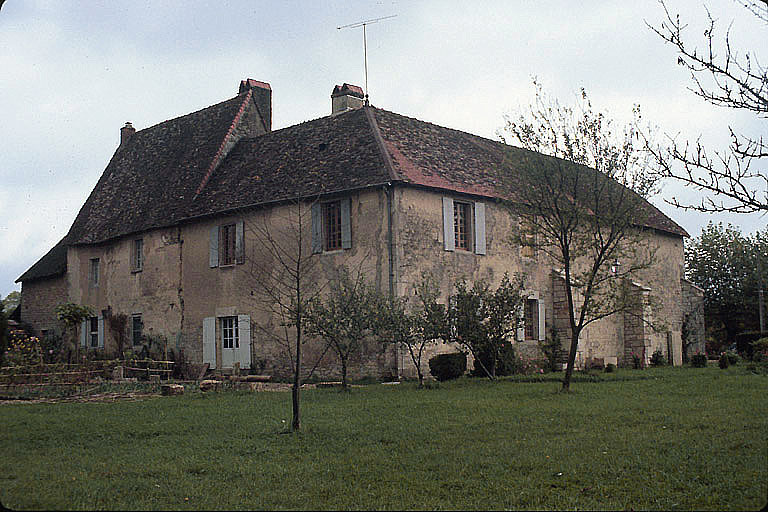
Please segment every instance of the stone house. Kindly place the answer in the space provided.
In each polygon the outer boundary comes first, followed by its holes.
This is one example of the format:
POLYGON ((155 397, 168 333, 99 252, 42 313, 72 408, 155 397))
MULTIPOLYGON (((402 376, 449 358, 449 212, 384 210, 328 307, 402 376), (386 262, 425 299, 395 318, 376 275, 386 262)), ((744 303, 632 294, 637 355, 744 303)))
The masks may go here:
MULTIPOLYGON (((115 312, 129 315, 128 338, 138 343, 146 335, 162 338, 192 361, 209 363, 213 368, 226 369, 235 365, 278 376, 289 373, 290 357, 257 327, 280 323, 255 307, 254 297, 260 293, 252 272, 271 270, 275 262, 265 255, 253 228, 271 220, 286 218, 301 204, 312 204, 305 235, 307 246, 326 276, 341 264, 357 267, 383 292, 404 296, 423 271, 432 271, 445 298, 458 277, 498 282, 504 272, 526 274, 525 327, 518 332, 519 349, 533 351, 551 332, 564 329, 563 281, 558 269, 541 254, 531 253, 509 241, 517 221, 498 202, 501 181, 493 170, 514 159, 515 147, 365 105, 361 88, 346 84, 333 88, 331 115, 274 131, 271 127, 271 88, 266 82, 242 80, 237 97, 136 132, 129 122, 121 130, 121 143, 65 237, 18 279, 22 284, 21 319, 40 332, 57 328, 53 307, 65 301, 88 305, 96 314, 81 326, 81 344, 96 350, 115 350, 116 339, 105 321, 115 312)), ((643 324, 615 315, 589 326, 580 342, 579 365, 593 358, 621 364, 633 350, 647 358, 657 348, 679 365, 681 360, 683 238, 688 233, 650 204, 648 226, 658 251, 658 261, 636 285, 639 293, 653 292, 661 300, 668 322, 667 332, 654 333, 643 324)), ((351 376, 412 375, 412 363, 401 351, 371 346, 351 370, 351 376)), ((327 352, 319 366, 319 374, 333 375, 338 365, 327 352)), ((322 350, 309 344, 305 361, 321 357, 322 350)))

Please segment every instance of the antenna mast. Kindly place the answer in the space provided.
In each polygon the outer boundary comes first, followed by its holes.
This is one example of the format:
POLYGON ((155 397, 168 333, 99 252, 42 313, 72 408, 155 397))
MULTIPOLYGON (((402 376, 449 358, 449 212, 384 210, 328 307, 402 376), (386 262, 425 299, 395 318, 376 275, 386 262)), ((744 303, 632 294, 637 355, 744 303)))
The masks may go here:
POLYGON ((396 14, 388 16, 371 19, 337 27, 338 30, 346 28, 357 28, 361 26, 363 27, 364 44, 364 58, 365 80, 365 92, 364 105, 369 106, 368 83, 367 48, 366 25, 376 23, 382 20, 393 18, 397 16, 396 14))

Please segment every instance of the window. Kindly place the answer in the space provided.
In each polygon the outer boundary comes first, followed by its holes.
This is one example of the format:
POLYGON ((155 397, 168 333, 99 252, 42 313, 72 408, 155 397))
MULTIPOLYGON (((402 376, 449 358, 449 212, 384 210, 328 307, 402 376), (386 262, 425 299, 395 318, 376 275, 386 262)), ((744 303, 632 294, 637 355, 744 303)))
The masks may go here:
POLYGON ((133 240, 132 253, 132 270, 136 272, 143 270, 143 238, 133 240))
POLYGON ((133 345, 138 345, 142 344, 143 328, 143 323, 141 314, 133 314, 132 317, 131 332, 133 345))
POLYGON ((99 258, 90 258, 89 275, 89 282, 92 287, 97 287, 99 284, 99 258))
POLYGON ((226 225, 220 226, 220 233, 219 237, 220 243, 219 247, 220 249, 220 260, 219 258, 220 265, 231 265, 235 263, 236 228, 235 224, 230 224, 226 225))
POLYGON ((524 340, 538 340, 538 300, 529 298, 525 301, 524 322, 524 340))
POLYGON ((91 348, 99 348, 99 321, 98 317, 90 317, 88 321, 89 332, 88 333, 88 346, 91 348))
POLYGON ((210 242, 209 265, 212 268, 223 266, 228 266, 244 263, 244 251, 243 247, 244 221, 237 221, 239 222, 225 224, 212 227, 210 234, 210 242))
POLYGON ((349 198, 335 201, 313 204, 311 208, 312 226, 312 253, 318 253, 347 249, 351 249, 351 224, 350 219, 351 203, 349 198))
POLYGON ((536 258, 536 245, 538 241, 537 232, 537 220, 535 216, 533 219, 522 218, 519 220, 521 237, 523 245, 521 247, 521 256, 529 258, 536 258))
POLYGON ((486 241, 485 204, 481 202, 455 201, 449 197, 442 197, 443 209, 443 230, 444 250, 449 251, 459 250, 482 255, 486 255, 486 241))
POLYGON ((238 318, 234 315, 229 317, 224 317, 220 318, 222 334, 222 348, 227 349, 235 349, 239 348, 238 318))
POLYGON ((341 204, 339 200, 334 202, 324 203, 323 208, 324 240, 325 244, 324 250, 328 251, 339 250, 342 248, 341 238, 341 204))
POLYGON ((468 251, 472 251, 471 222, 471 217, 472 205, 468 203, 454 202, 454 228, 455 248, 468 251))

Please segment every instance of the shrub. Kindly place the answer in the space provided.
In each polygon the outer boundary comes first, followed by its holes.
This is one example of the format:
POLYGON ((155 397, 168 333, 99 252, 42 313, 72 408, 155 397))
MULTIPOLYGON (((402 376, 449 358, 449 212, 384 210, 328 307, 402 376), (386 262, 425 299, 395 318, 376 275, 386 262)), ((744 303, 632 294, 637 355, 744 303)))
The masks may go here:
POLYGON ((632 355, 632 363, 633 369, 642 369, 642 362, 639 356, 633 352, 632 355))
POLYGON ((698 352, 691 357, 691 366, 698 368, 703 368, 707 366, 707 358, 705 354, 699 353, 698 352))
POLYGON ((718 364, 721 369, 725 369, 729 367, 729 360, 726 354, 727 353, 722 353, 719 359, 718 364))
POLYGON ((654 351, 650 359, 651 366, 662 366, 666 365, 666 360, 661 350, 656 349, 658 350, 654 351))
POLYGON ((608 363, 605 368, 605 372, 608 373, 613 373, 616 369, 616 365, 612 363, 608 363))
MULTIPOLYGON (((516 355, 514 347, 511 343, 503 343, 499 348, 499 353, 496 363, 495 376, 505 376, 512 375, 515 371, 516 365, 516 355)), ((487 376, 483 368, 479 363, 477 359, 491 372, 492 362, 493 358, 490 350, 484 350, 478 353, 478 358, 473 362, 473 368, 470 373, 473 377, 485 377, 487 376)))
MULTIPOLYGON (((747 331, 735 335, 734 339, 737 346, 737 351, 742 354, 746 354, 747 358, 751 359, 755 351, 755 347, 754 343, 766 338, 768 333, 757 331, 747 331)), ((765 344, 768 344, 767 340, 765 344)))
POLYGON ((24 366, 42 363, 39 339, 37 337, 27 335, 24 331, 12 328, 9 332, 8 346, 5 355, 5 363, 11 366, 24 366))
POLYGON ((551 372, 557 371, 561 370, 561 363, 567 356, 566 352, 563 348, 557 330, 552 328, 550 336, 544 341, 539 341, 540 348, 546 359, 546 369, 551 372))
POLYGON ((768 361, 768 337, 764 337, 754 341, 750 344, 751 354, 751 360, 759 362, 764 361, 768 361))
POLYGON ((730 365, 735 365, 739 363, 740 359, 739 355, 736 352, 732 351, 727 351, 726 350, 725 355, 727 358, 730 365))
POLYGON ((463 375, 466 370, 467 366, 466 354, 462 352, 441 354, 434 357, 429 360, 430 373, 439 381, 455 379, 463 375))

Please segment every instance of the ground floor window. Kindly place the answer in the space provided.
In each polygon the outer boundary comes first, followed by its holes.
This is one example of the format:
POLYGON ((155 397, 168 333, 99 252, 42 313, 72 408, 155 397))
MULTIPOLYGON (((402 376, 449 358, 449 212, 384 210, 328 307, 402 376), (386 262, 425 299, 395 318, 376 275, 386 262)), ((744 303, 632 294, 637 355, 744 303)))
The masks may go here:
POLYGON ((229 317, 224 317, 220 318, 222 337, 222 347, 226 349, 239 348, 238 318, 234 315, 229 317))
POLYGON ((99 348, 99 324, 98 317, 90 317, 88 321, 89 333, 89 347, 94 348, 99 348))
POLYGON ((132 317, 132 339, 133 345, 139 345, 142 343, 143 329, 143 323, 141 314, 133 314, 132 317))
POLYGON ((529 298, 525 300, 524 323, 524 340, 538 340, 538 326, 539 322, 538 315, 539 309, 538 300, 529 298))

